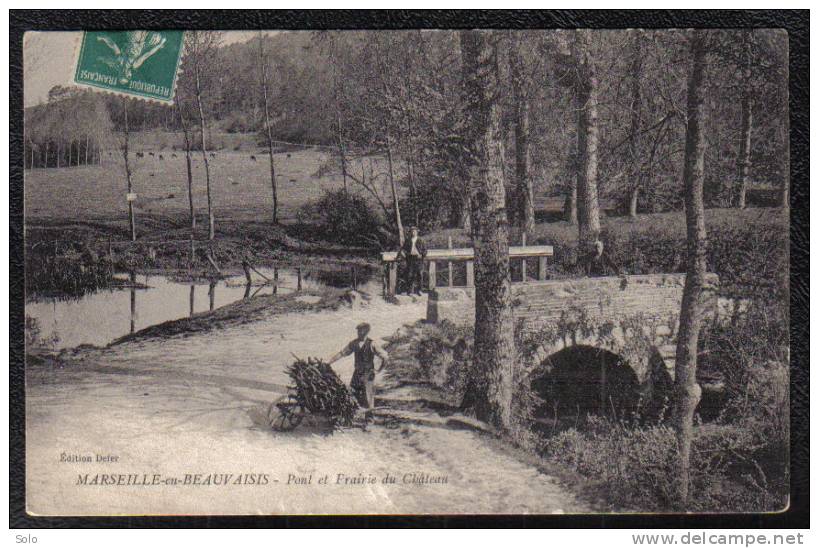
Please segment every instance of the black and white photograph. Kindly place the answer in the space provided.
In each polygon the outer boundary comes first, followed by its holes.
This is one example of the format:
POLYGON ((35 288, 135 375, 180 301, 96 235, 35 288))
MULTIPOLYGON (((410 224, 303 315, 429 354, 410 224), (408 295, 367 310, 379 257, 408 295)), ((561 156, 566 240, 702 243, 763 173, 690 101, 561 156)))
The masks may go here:
POLYGON ((780 28, 548 28, 209 30, 171 26, 167 29, 29 30, 22 41, 22 142, 25 375, 25 511, 31 516, 201 516, 745 514, 785 512, 791 504, 791 182, 789 33, 780 28))

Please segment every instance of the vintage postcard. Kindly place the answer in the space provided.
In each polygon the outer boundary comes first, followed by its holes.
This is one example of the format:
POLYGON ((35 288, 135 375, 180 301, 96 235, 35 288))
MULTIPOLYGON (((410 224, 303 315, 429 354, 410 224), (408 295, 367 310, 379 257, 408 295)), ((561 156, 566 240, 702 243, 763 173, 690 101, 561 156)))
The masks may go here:
POLYGON ((148 31, 27 32, 24 37, 25 453, 26 510, 31 516, 533 514, 782 512, 790 501, 789 184, 788 33, 777 29, 633 29, 612 30, 148 31))

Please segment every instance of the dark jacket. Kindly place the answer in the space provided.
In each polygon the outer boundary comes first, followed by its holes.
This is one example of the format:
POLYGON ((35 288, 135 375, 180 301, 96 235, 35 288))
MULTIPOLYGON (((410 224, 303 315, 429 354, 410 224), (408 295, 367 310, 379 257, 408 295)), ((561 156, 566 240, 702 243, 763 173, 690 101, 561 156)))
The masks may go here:
MULTIPOLYGON (((405 239, 404 244, 401 249, 400 253, 405 259, 410 257, 410 255, 412 248, 412 241, 411 236, 405 239)), ((416 249, 421 254, 421 258, 425 258, 427 254, 427 250, 425 245, 422 239, 419 236, 416 240, 416 249)))

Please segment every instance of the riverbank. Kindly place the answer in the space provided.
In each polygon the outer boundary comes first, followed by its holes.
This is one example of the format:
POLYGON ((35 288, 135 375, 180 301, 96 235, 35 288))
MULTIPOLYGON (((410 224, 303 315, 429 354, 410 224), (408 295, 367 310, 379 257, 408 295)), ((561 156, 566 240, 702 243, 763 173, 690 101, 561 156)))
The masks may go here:
MULTIPOLYGON (((395 303, 355 292, 356 298, 341 300, 338 307, 303 302, 307 309, 278 314, 264 312, 249 322, 236 322, 231 313, 201 317, 222 321, 218 329, 197 330, 169 329, 150 337, 138 336, 106 348, 90 348, 30 365, 27 375, 27 506, 32 514, 151 514, 474 513, 564 513, 588 511, 589 507, 530 461, 487 434, 452 420, 424 402, 423 390, 401 382, 386 372, 379 375, 377 404, 398 411, 398 425, 343 430, 330 434, 317 423, 305 423, 292 433, 275 433, 264 422, 268 404, 286 392, 289 381, 285 369, 295 355, 329 357, 354 337, 358 321, 372 323, 371 337, 386 346, 398 330, 425 317, 425 298, 402 298, 395 303), (362 481, 337 481, 340 475, 362 481)), ((352 358, 333 364, 345 383, 352 375, 352 358)), ((244 307, 270 309, 260 301, 244 307)))

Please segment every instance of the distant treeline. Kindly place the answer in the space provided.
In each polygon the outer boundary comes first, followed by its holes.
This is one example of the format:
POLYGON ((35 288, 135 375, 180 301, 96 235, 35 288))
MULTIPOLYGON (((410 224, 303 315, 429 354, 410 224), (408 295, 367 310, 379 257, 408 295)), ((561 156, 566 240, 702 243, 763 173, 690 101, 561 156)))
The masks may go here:
MULTIPOLYGON (((332 146, 337 153, 334 168, 351 187, 372 194, 373 180, 387 181, 387 173, 376 173, 369 181, 352 167, 357 155, 378 153, 389 157, 413 206, 408 213, 414 223, 456 225, 467 222, 461 138, 465 106, 460 46, 457 33, 446 31, 330 31, 324 32, 282 32, 219 48, 200 67, 202 101, 210 134, 255 133, 261 146, 265 120, 260 68, 265 63, 271 132, 274 140, 332 146), (436 204, 430 212, 417 204, 436 204)), ((623 212, 672 210, 682 208, 681 178, 685 132, 687 38, 683 30, 618 30, 592 32, 584 64, 579 64, 572 31, 494 31, 498 55, 486 61, 498 75, 501 112, 501 133, 511 217, 525 215, 526 189, 536 194, 566 195, 567 217, 571 217, 578 162, 578 70, 592 70, 598 107, 593 126, 597 149, 597 184, 601 198, 615 201, 623 212)), ((787 35, 774 30, 710 30, 706 127, 706 200, 711 205, 736 206, 744 187, 780 188, 787 178, 787 35)), ((26 167, 59 167, 98 162, 101 150, 118 149, 124 123, 123 98, 55 86, 46 103, 26 110, 26 167)), ((185 58, 178 90, 180 108, 133 100, 128 101, 129 130, 181 132, 180 112, 195 130, 198 120, 185 58)))

